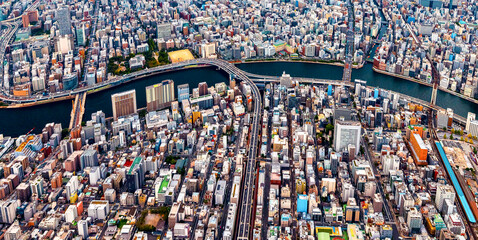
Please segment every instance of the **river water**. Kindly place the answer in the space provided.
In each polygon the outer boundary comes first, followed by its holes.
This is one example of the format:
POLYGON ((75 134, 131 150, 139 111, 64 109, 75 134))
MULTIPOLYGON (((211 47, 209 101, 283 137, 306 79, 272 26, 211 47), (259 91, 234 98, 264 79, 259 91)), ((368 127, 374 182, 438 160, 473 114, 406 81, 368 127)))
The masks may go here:
MULTIPOLYGON (((169 79, 174 80, 176 87, 181 84, 188 83, 191 91, 201 82, 206 82, 210 85, 220 82, 224 82, 228 84, 229 78, 226 73, 211 67, 207 68, 190 69, 160 74, 131 82, 93 94, 88 95, 86 99, 84 121, 89 120, 93 112, 103 110, 108 118, 112 116, 111 95, 112 94, 136 88, 137 102, 138 108, 146 107, 145 87, 169 79)), ((52 122, 62 123, 63 128, 68 127, 72 105, 72 100, 64 101, 30 107, 15 109, 0 109, 0 132, 7 136, 16 136, 24 134, 34 127, 37 134, 47 123, 52 122)), ((336 66, 308 63, 294 62, 290 63, 284 62, 268 62, 264 63, 247 63, 236 65, 241 69, 256 74, 280 76, 284 71, 292 76, 340 80, 342 76, 343 68, 336 66)), ((369 86, 373 86, 391 90, 429 101, 431 94, 431 88, 413 82, 373 72, 371 64, 367 64, 362 68, 352 70, 352 79, 359 79, 366 80, 369 86)), ((469 111, 478 113, 478 105, 439 90, 437 100, 437 105, 454 109, 455 113, 464 117, 469 111)))

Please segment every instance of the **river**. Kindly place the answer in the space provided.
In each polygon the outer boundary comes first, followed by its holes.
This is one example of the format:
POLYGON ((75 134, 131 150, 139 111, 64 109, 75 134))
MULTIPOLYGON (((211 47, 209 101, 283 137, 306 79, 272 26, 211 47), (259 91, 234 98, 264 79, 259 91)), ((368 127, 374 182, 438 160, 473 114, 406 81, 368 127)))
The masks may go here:
MULTIPOLYGON (((205 81, 210 85, 220 82, 228 83, 229 77, 224 71, 216 71, 214 67, 190 69, 160 74, 131 82, 109 89, 88 95, 86 99, 84 121, 91 119, 91 113, 102 110, 108 117, 112 116, 111 95, 112 94, 136 88, 137 102, 138 108, 146 107, 145 87, 169 79, 174 80, 176 88, 179 84, 189 83, 191 92, 199 82, 205 81)), ((0 132, 7 136, 16 136, 24 134, 34 127, 37 134, 48 122, 62 123, 63 128, 68 127, 72 105, 71 99, 63 101, 30 107, 14 109, 0 109, 0 132)), ((290 63, 284 62, 267 62, 265 63, 246 63, 236 65, 241 69, 256 74, 280 76, 284 70, 292 76, 340 80, 342 77, 343 67, 312 63, 294 62, 290 63)), ((352 79, 359 79, 366 80, 369 86, 374 86, 395 91, 428 101, 431 96, 431 88, 402 79, 380 74, 372 71, 372 64, 366 64, 362 69, 352 69, 352 79)), ((478 105, 439 90, 436 104, 442 107, 452 107, 457 115, 464 116, 471 111, 478 113, 478 105)))

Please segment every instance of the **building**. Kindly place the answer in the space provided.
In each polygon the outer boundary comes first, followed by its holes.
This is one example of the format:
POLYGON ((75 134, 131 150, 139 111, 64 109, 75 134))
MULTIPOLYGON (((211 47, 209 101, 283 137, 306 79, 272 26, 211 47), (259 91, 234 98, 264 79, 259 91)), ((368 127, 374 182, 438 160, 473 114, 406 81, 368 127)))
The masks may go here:
POLYGON ((411 232, 415 232, 419 231, 422 225, 422 214, 414 207, 412 207, 407 213, 407 225, 410 231, 411 232))
POLYGON ((64 7, 59 8, 56 13, 56 19, 58 23, 59 27, 59 31, 60 35, 66 35, 71 34, 71 26, 72 26, 71 22, 70 11, 68 7, 66 6, 62 6, 64 7))
POLYGON ((435 203, 438 210, 438 211, 442 211, 445 200, 448 199, 452 202, 454 202, 455 198, 455 193, 453 187, 450 185, 439 184, 436 191, 435 203))
POLYGON ((152 85, 146 87, 146 96, 147 110, 148 112, 157 110, 161 108, 167 107, 171 102, 175 100, 175 96, 174 81, 172 80, 165 80, 158 84, 152 85))
POLYGON ((64 75, 62 80, 63 82, 63 89, 66 90, 70 90, 75 89, 78 85, 78 78, 77 74, 73 73, 69 73, 69 74, 64 75))
POLYGON ((203 96, 208 94, 208 84, 206 82, 202 82, 198 84, 199 94, 199 96, 203 96))
POLYGON ((336 120, 335 123, 334 146, 335 150, 339 152, 347 150, 349 145, 353 145, 355 148, 355 154, 358 154, 360 145, 361 129, 360 122, 352 121, 344 121, 336 120))
POLYGON ((447 128, 452 126, 453 120, 453 110, 450 108, 449 108, 445 111, 446 110, 441 110, 437 112, 437 124, 438 128, 447 128))
POLYGON ((427 162, 428 150, 420 135, 417 133, 412 133, 410 136, 410 142, 412 155, 415 161, 415 164, 422 166, 427 165, 427 162))
POLYGON ((354 192, 355 190, 353 185, 349 183, 344 183, 342 187, 342 202, 348 202, 349 199, 354 198, 354 192))
POLYGON ((188 99, 189 99, 190 95, 189 84, 183 84, 178 86, 178 101, 181 103, 183 100, 188 99))
POLYGON ((23 232, 18 223, 17 221, 16 223, 12 224, 6 231, 4 235, 4 239, 7 240, 15 240, 22 239, 21 237, 23 233, 23 232))
POLYGON ((78 233, 83 239, 87 239, 88 235, 88 224, 87 220, 80 220, 77 225, 78 227, 78 233))
POLYGON ((11 200, 7 201, 1 201, 0 204, 0 222, 2 223, 6 223, 10 224, 13 223, 16 217, 16 211, 17 207, 19 207, 18 201, 14 200, 11 200))
POLYGON ((472 135, 473 136, 478 137, 478 120, 474 120, 470 122, 469 129, 468 133, 472 135))
POLYGON ((136 113, 137 111, 136 96, 136 92, 133 88, 133 90, 118 93, 111 95, 113 114, 114 119, 115 121, 119 118, 117 117, 125 116, 136 113))
POLYGON ((161 38, 167 41, 168 40, 171 38, 171 25, 172 24, 168 23, 157 24, 157 38, 159 39, 161 38))
POLYGON ((95 200, 91 202, 88 208, 88 216, 94 219, 99 219, 103 220, 106 219, 109 213, 109 202, 105 200, 95 200))
POLYGON ((128 171, 126 175, 126 182, 127 188, 129 192, 133 192, 142 187, 144 183, 145 166, 143 159, 140 157, 136 157, 133 162, 128 171))
POLYGON ((22 20, 23 28, 27 28, 32 22, 34 23, 38 22, 38 11, 36 10, 32 11, 26 11, 22 16, 22 20))
POLYGON ((399 170, 400 164, 400 159, 398 156, 394 155, 383 155, 382 158, 383 174, 388 175, 389 175, 390 171, 395 170, 399 170))
POLYGON ((82 25, 76 27, 76 41, 78 46, 85 46, 86 44, 86 39, 85 28, 84 24, 80 24, 82 25))
POLYGON ((201 50, 202 58, 214 58, 218 57, 216 55, 215 44, 213 41, 212 43, 208 43, 204 44, 201 45, 201 50))
POLYGON ((476 120, 476 114, 471 112, 468 112, 466 125, 465 129, 468 134, 470 130, 470 125, 473 120, 476 120))

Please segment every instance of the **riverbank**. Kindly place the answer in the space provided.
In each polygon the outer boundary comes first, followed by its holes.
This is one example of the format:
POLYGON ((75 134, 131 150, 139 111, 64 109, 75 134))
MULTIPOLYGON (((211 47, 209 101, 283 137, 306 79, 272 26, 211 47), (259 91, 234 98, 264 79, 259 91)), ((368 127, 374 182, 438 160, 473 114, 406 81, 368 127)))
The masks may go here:
POLYGON ((45 100, 41 100, 36 102, 26 103, 16 104, 12 104, 4 105, 0 106, 0 109, 11 109, 26 108, 40 105, 63 101, 67 100, 74 99, 76 94, 75 95, 71 95, 62 97, 58 97, 45 100))
MULTIPOLYGON (((394 77, 399 78, 417 83, 426 86, 433 88, 433 84, 418 80, 418 79, 406 76, 399 74, 393 73, 387 72, 389 71, 380 70, 374 67, 372 67, 373 71, 374 71, 378 73, 394 77)), ((476 104, 478 104, 478 99, 476 99, 469 97, 463 95, 457 92, 438 86, 438 90, 448 93, 466 100, 472 102, 476 104)))
MULTIPOLYGON (((291 59, 259 59, 257 60, 251 59, 248 60, 232 61, 229 62, 234 64, 255 63, 266 63, 273 62, 294 63, 308 63, 326 65, 344 67, 345 64, 341 62, 329 62, 316 60, 298 59, 297 60, 291 59)), ((359 69, 363 67, 365 63, 361 63, 356 65, 352 64, 352 68, 355 69, 359 69)))

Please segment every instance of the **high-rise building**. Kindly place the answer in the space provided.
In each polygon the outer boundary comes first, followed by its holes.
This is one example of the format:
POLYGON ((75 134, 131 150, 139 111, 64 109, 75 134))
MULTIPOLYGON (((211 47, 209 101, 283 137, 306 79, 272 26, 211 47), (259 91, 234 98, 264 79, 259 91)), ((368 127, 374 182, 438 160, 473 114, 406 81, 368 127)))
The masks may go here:
POLYGON ((400 165, 400 159, 398 156, 394 155, 383 155, 382 158, 383 172, 386 176, 387 175, 389 174, 391 170, 398 170, 400 165))
POLYGON ((198 84, 199 94, 199 96, 203 96, 208 94, 208 86, 206 82, 202 82, 198 84))
POLYGON ((85 26, 82 24, 76 27, 76 41, 78 46, 85 46, 86 41, 85 30, 85 26))
POLYGON ((30 183, 31 189, 32 194, 36 194, 39 198, 40 197, 42 196, 44 192, 43 183, 43 178, 40 176, 39 176, 36 178, 30 183))
POLYGON ((470 130, 470 125, 472 121, 476 119, 476 114, 471 112, 468 112, 467 118, 466 125, 465 129, 468 134, 470 130))
POLYGON ((145 168, 143 159, 140 157, 136 157, 128 171, 126 175, 126 177, 127 187, 128 191, 133 192, 138 189, 142 187, 144 183, 144 178, 145 168))
POLYGON ((203 58, 215 58, 216 54, 215 47, 215 43, 206 43, 201 45, 201 53, 203 58))
POLYGON ((33 22, 38 22, 38 11, 36 10, 32 11, 26 11, 22 16, 22 23, 24 28, 26 28, 33 22))
POLYGON ((427 162, 428 150, 423 140, 419 134, 417 133, 412 133, 410 136, 410 141, 412 156, 414 159, 416 164, 422 166, 427 165, 427 162))
POLYGON ((147 111, 154 111, 164 107, 167 107, 171 102, 175 100, 175 96, 174 81, 172 80, 165 80, 158 84, 152 85, 146 87, 146 95, 147 111))
POLYGON ((70 11, 68 7, 64 6, 60 8, 59 8, 56 13, 56 17, 57 23, 58 21, 60 35, 66 35, 71 34, 71 22, 70 11))
POLYGON ((354 192, 355 190, 353 185, 349 183, 344 183, 342 187, 342 202, 348 202, 349 199, 354 197, 354 192))
POLYGON ((9 223, 9 224, 13 223, 16 217, 16 211, 17 207, 19 207, 18 201, 14 200, 10 200, 8 201, 4 201, 0 202, 0 218, 1 216, 0 222, 5 223, 9 223))
POLYGON ((360 122, 352 121, 344 121, 336 120, 335 122, 334 147, 336 151, 340 152, 348 149, 349 144, 355 146, 355 154, 358 154, 360 141, 361 131, 361 127, 360 122))
POLYGON ((188 99, 190 98, 189 85, 190 84, 183 84, 178 86, 178 101, 181 103, 183 100, 188 99))
POLYGON ((453 203, 455 199, 455 193, 452 186, 450 185, 439 184, 437 188, 436 193, 435 203, 438 210, 441 212, 445 201, 445 199, 450 199, 453 203))
POLYGON ((78 234, 84 239, 86 239, 88 236, 88 222, 85 220, 79 220, 77 226, 78 224, 78 234))
POLYGON ((422 214, 414 207, 410 208, 410 211, 407 212, 407 224, 411 232, 414 232, 419 231, 422 225, 422 214))
POLYGON ((130 90, 124 92, 118 93, 111 95, 113 114, 114 120, 116 121, 119 117, 128 115, 133 114, 137 112, 136 95, 136 91, 134 90, 130 90))

